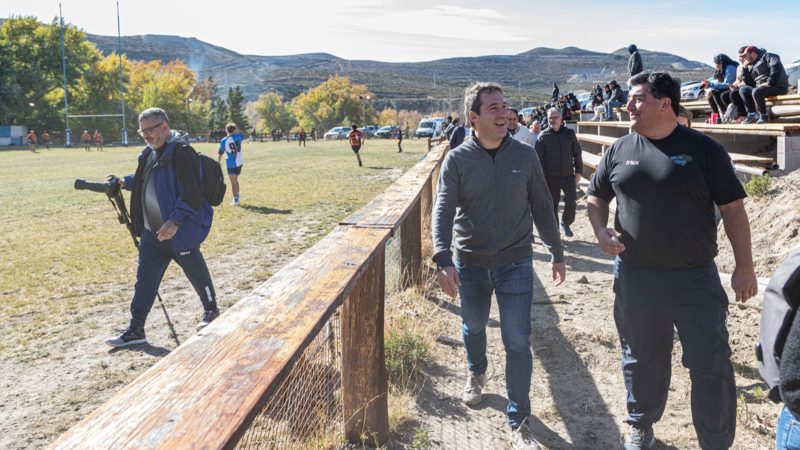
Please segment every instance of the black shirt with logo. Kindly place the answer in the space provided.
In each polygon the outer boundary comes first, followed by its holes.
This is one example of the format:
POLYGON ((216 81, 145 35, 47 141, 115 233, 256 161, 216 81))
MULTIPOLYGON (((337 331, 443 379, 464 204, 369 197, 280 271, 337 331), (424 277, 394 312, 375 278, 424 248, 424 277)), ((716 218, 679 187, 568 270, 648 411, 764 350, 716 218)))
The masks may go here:
POLYGON ((717 253, 717 229, 714 216, 714 204, 723 205, 745 197, 745 191, 736 176, 730 157, 721 145, 706 135, 682 126, 678 126, 665 139, 651 140, 635 132, 618 139, 605 153, 589 185, 589 194, 610 202, 613 198, 617 198, 615 229, 623 234, 620 240, 627 249, 619 255, 624 262, 640 267, 676 269, 696 267, 711 262, 717 253))

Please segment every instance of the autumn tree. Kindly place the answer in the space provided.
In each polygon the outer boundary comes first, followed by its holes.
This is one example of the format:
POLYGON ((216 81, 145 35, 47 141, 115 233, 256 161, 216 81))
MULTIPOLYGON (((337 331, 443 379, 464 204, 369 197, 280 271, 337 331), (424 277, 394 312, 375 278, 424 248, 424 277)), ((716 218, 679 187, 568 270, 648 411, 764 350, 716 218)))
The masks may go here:
POLYGON ((379 124, 384 125, 399 125, 399 120, 398 113, 395 109, 391 108, 386 108, 380 112, 378 120, 379 124))
POLYGON ((398 115, 399 126, 404 129, 411 129, 416 128, 422 118, 422 114, 415 110, 411 111, 405 110, 401 110, 398 115))
POLYGON ((276 129, 289 130, 295 125, 296 120, 292 113, 289 105, 284 103, 282 97, 275 92, 270 92, 262 94, 256 102, 255 110, 259 118, 258 127, 265 130, 267 129, 272 130, 276 129))
POLYGON ((292 102, 292 110, 300 125, 307 129, 314 128, 325 130, 338 125, 354 123, 362 125, 366 123, 374 121, 377 115, 369 103, 372 96, 365 85, 351 83, 348 77, 332 76, 325 82, 297 96, 292 102))

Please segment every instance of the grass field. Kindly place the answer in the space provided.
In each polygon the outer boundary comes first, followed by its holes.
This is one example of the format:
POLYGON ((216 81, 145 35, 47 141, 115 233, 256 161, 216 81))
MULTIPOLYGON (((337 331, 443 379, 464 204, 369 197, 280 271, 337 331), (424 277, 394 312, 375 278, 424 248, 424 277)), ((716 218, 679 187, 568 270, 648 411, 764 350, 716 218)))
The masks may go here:
MULTIPOLYGON (((117 222, 115 212, 104 194, 72 189, 75 178, 102 182, 109 173, 121 175, 133 172, 141 146, 107 148, 105 152, 86 152, 79 148, 42 150, 35 154, 22 150, 0 151, 0 295, 3 307, 0 311, 0 362, 45 346, 85 320, 82 310, 123 295, 129 298, 135 276, 135 250, 127 230, 117 222)), ((219 256, 249 246, 268 245, 279 253, 297 254, 330 231, 337 223, 371 199, 422 157, 427 149, 426 142, 405 140, 403 153, 397 153, 395 140, 369 140, 361 150, 364 168, 358 168, 354 156, 344 141, 311 142, 307 148, 298 148, 296 143, 245 143, 244 148, 244 169, 240 178, 242 207, 230 207, 230 193, 223 206, 216 208, 212 232, 202 247, 207 260, 213 261, 219 256)), ((210 155, 217 153, 215 144, 197 144, 196 149, 210 155)), ((272 274, 265 268, 257 275, 261 282, 272 274)), ((258 265, 260 261, 240 261, 241 265, 258 265)))

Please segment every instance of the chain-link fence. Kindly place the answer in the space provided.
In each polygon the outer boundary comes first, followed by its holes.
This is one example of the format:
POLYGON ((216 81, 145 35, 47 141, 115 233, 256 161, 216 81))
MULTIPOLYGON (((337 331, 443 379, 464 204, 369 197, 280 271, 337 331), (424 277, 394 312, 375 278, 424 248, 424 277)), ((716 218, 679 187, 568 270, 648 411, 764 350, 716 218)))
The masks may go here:
POLYGON ((237 449, 321 449, 338 448, 343 441, 341 397, 341 347, 339 314, 337 310, 299 357, 287 376, 260 411, 237 445, 237 449))

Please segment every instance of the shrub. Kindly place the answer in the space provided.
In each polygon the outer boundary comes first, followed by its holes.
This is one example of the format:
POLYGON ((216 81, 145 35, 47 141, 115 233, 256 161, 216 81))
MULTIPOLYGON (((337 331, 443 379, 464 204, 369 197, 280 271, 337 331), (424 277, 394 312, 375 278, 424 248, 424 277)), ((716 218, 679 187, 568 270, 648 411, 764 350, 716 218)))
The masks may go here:
POLYGON ((764 195, 769 189, 771 180, 769 174, 765 174, 763 175, 757 175, 752 177, 744 186, 746 193, 751 197, 758 197, 764 195))
POLYGON ((411 330, 405 327, 398 327, 398 329, 391 331, 385 341, 385 359, 389 377, 389 381, 394 384, 403 384, 415 378, 428 359, 429 349, 427 344, 422 336, 416 334, 411 330))

